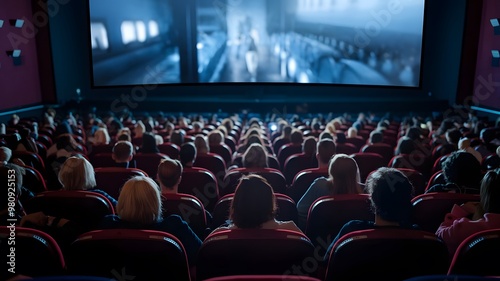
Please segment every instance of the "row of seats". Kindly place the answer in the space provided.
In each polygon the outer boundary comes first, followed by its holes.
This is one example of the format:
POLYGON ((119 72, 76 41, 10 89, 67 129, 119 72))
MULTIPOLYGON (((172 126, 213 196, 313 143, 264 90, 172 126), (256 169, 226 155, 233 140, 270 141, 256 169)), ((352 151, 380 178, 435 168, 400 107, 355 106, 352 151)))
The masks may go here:
MULTIPOLYGON (((215 280, 210 278, 235 275, 281 275, 284 281, 291 275, 311 276, 324 280, 404 280, 411 277, 440 274, 455 274, 485 276, 500 276, 500 229, 490 230, 477 233, 466 239, 460 246, 454 257, 450 261, 445 244, 429 232, 398 229, 380 229, 356 231, 343 236, 335 245, 327 263, 322 265, 314 246, 306 236, 298 232, 286 230, 229 230, 210 235, 204 242, 198 254, 197 262, 195 268, 189 268, 183 246, 174 236, 164 232, 145 230, 129 230, 119 229, 91 231, 83 234, 72 243, 65 257, 57 243, 48 234, 34 229, 18 227, 16 231, 15 265, 17 272, 33 277, 65 274, 98 276, 113 278, 128 276, 138 280, 215 280)), ((11 231, 3 225, 0 229, 0 240, 6 243, 11 231)), ((8 247, 2 247, 1 254, 6 257, 9 253, 8 247)))

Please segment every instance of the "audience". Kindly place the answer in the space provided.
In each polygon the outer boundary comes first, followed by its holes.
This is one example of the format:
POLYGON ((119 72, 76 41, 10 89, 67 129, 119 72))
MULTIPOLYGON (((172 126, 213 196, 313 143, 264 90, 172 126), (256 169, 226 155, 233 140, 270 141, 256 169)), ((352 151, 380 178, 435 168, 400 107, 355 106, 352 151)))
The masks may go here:
POLYGON ((116 206, 117 202, 115 198, 112 197, 104 191, 96 188, 95 172, 90 162, 82 157, 76 156, 72 156, 67 159, 62 165, 58 174, 58 178, 64 190, 79 190, 95 192, 105 196, 110 202, 114 206, 116 206))
POLYGON ((230 207, 229 222, 227 226, 222 226, 213 231, 213 233, 230 229, 281 229, 292 230, 301 232, 301 230, 297 227, 293 221, 287 221, 285 222, 276 220, 276 212, 277 210, 276 199, 272 188, 264 178, 258 175, 250 175, 242 177, 238 184, 230 207))
POLYGON ((128 180, 122 188, 116 208, 116 215, 108 215, 103 220, 100 228, 105 229, 147 229, 167 232, 173 235, 180 240, 186 251, 189 264, 194 265, 197 252, 200 247, 202 242, 185 221, 184 221, 177 215, 171 215, 165 218, 162 217, 162 205, 160 189, 156 183, 149 177, 136 176, 128 180))
POLYGON ((187 168, 192 168, 194 164, 195 160, 197 156, 197 149, 193 143, 186 143, 181 146, 181 147, 179 155, 180 161, 182 165, 182 167, 187 168))
POLYGON ((143 134, 142 139, 142 145, 139 151, 141 153, 158 153, 160 152, 158 147, 157 144, 155 136, 151 133, 147 132, 143 134))
POLYGON ((370 196, 373 211, 375 216, 373 221, 367 221, 353 220, 345 224, 331 243, 324 257, 325 262, 329 259, 330 252, 337 241, 344 235, 351 232, 359 230, 381 228, 399 228, 418 229, 418 226, 410 224, 412 205, 411 201, 412 197, 412 185, 404 174, 393 168, 382 167, 376 171, 367 179, 366 188, 370 196))
POLYGON ((178 193, 178 186, 180 183, 182 178, 183 166, 179 160, 169 159, 163 159, 160 163, 158 167, 157 180, 159 182, 161 189, 161 193, 164 194, 174 193, 174 194, 178 193))
POLYGON ((131 168, 136 168, 136 163, 134 159, 133 161, 134 149, 133 144, 129 141, 119 141, 117 142, 116 142, 112 149, 112 159, 114 160, 115 164, 116 167, 131 168))
POLYGON ((298 224, 301 229, 305 229, 308 213, 311 206, 315 200, 323 196, 345 194, 359 194, 364 192, 360 182, 359 168, 355 160, 347 155, 343 154, 336 154, 330 162, 329 167, 329 178, 321 177, 315 180, 299 201, 298 201, 297 206, 299 218, 298 224))
POLYGON ((262 145, 258 144, 253 144, 248 147, 248 148, 243 155, 243 160, 242 158, 244 168, 266 168, 269 166, 268 163, 267 153, 265 148, 262 145))
POLYGON ((480 190, 480 202, 468 202, 459 206, 455 204, 450 213, 446 215, 443 222, 436 232, 437 236, 444 240, 452 257, 461 242, 471 235, 478 232, 489 229, 500 228, 500 169, 492 171, 489 171, 484 177, 481 183, 480 190))
POLYGON ((317 152, 316 156, 318 161, 318 169, 321 170, 327 170, 329 166, 330 159, 335 155, 336 151, 336 146, 333 140, 331 139, 323 139, 318 142, 317 147, 317 152))

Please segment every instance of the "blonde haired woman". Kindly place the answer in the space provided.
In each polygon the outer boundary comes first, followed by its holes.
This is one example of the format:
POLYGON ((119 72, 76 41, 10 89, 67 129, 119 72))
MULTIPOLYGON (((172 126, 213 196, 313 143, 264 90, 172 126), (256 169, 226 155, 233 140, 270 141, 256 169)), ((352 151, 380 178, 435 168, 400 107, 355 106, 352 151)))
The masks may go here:
POLYGON ((267 150, 260 144, 256 143, 252 143, 247 149, 243 155, 243 167, 248 168, 267 168, 268 166, 267 150))
POLYGON ((363 193, 363 188, 360 183, 359 169, 355 160, 351 157, 345 154, 336 154, 330 161, 328 170, 329 174, 329 178, 321 177, 314 181, 297 204, 299 218, 298 222, 301 229, 305 229, 306 222, 309 209, 313 202, 317 199, 324 196, 344 194, 359 194, 363 193))
POLYGON ((91 141, 93 145, 105 145, 110 143, 111 139, 108 132, 107 128, 101 127, 94 132, 94 135, 91 141))
POLYGON ((90 162, 84 158, 80 156, 74 156, 67 158, 60 168, 58 175, 58 179, 62 186, 63 190, 81 190, 95 192, 104 195, 114 206, 118 205, 116 199, 112 197, 104 191, 96 188, 96 184, 95 175, 94 169, 90 162))
POLYGON ((130 229, 144 229, 161 231, 170 233, 179 239, 185 248, 187 255, 190 264, 194 264, 197 252, 202 242, 183 219, 177 215, 171 215, 165 218, 162 217, 162 203, 160 189, 154 180, 148 177, 137 176, 128 180, 122 188, 116 208, 116 215, 110 215, 105 217, 101 225, 101 229, 117 229, 121 228, 130 229))

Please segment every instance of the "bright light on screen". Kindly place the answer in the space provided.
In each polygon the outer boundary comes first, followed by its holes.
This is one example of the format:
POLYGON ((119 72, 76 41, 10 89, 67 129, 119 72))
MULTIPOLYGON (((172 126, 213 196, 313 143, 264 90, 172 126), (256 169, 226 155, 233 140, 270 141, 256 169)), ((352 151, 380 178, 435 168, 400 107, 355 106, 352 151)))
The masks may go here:
POLYGON ((306 83, 420 87, 424 9, 424 0, 200 0, 188 1, 166 0, 89 0, 92 34, 89 39, 93 47, 92 55, 94 86, 113 86, 147 84, 196 83, 247 83, 251 82, 272 83, 306 83), (194 24, 186 24, 185 10, 195 12, 194 24), (96 23, 106 23, 99 25, 100 31, 96 31, 96 23), (103 35, 110 42, 104 42, 103 35), (178 52, 181 45, 184 52, 178 52), (193 60, 192 54, 198 54, 193 60), (194 43, 192 37, 198 38, 194 43), (102 45, 110 46, 102 49, 102 45))

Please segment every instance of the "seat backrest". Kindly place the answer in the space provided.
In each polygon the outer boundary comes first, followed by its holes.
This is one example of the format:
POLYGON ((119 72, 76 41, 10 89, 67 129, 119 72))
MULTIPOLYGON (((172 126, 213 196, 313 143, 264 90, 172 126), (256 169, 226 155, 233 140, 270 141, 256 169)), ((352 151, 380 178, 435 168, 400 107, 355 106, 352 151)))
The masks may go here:
POLYGON ((265 178, 271 186, 275 193, 279 193, 286 194, 286 180, 283 174, 279 170, 270 168, 239 168, 231 170, 227 173, 221 185, 222 189, 220 191, 221 196, 232 193, 234 192, 240 179, 243 175, 253 174, 257 174, 265 178))
POLYGON ((17 158, 21 159, 25 164, 32 167, 37 170, 40 174, 45 175, 45 164, 43 159, 36 153, 28 151, 18 151, 14 150, 13 152, 12 150, 12 159, 17 158))
POLYGON ((286 159, 293 154, 302 153, 302 145, 298 145, 290 143, 283 145, 278 152, 277 157, 278 155, 278 161, 280 165, 280 169, 284 171, 284 167, 286 159))
POLYGON ((41 173, 32 167, 30 166, 23 165, 22 167, 24 168, 26 173, 23 176, 23 186, 30 190, 31 191, 36 194, 45 191, 47 191, 47 187, 44 179, 41 173))
POLYGON ((28 200, 24 205, 25 210, 28 214, 42 211, 47 215, 65 218, 77 223, 85 230, 95 229, 100 223, 103 217, 110 214, 114 214, 114 208, 107 198, 101 194, 89 191, 47 191, 38 194, 34 197, 28 200))
POLYGON ((294 178, 295 178, 296 174, 303 170, 317 167, 318 164, 315 155, 311 156, 308 156, 303 153, 295 154, 288 157, 285 162, 283 172, 288 185, 292 184, 294 178))
POLYGON ((135 176, 148 176, 147 173, 139 169, 133 168, 109 167, 104 167, 100 168, 95 168, 95 177, 97 185, 97 188, 102 190, 109 194, 112 198, 118 199, 121 189, 125 182, 129 179, 135 176))
POLYGON ((199 199, 203 204, 206 210, 210 212, 212 211, 216 203, 219 198, 219 192, 216 179, 212 172, 206 169, 194 167, 195 168, 186 168, 183 170, 182 177, 181 181, 178 187, 178 192, 180 193, 193 195, 199 199))
MULTIPOLYGON (((298 213, 297 209, 296 204, 289 196, 283 194, 275 193, 277 208, 276 219, 282 221, 293 221, 297 224, 298 217, 298 213)), ((215 207, 212 213, 213 217, 212 222, 212 228, 216 228, 220 226, 227 221, 229 217, 230 207, 231 203, 234 197, 234 193, 224 195, 224 196, 220 198, 215 207)))
POLYGON ((231 163, 232 157, 232 151, 230 147, 225 144, 220 144, 222 145, 211 145, 210 148, 210 152, 218 155, 221 156, 227 166, 228 165, 231 163))
POLYGON ((166 276, 172 280, 190 281, 190 277, 185 249, 180 241, 174 236, 168 233, 159 231, 128 229, 108 229, 88 232, 83 234, 73 242, 69 250, 67 261, 67 266, 69 274, 101 276, 112 278, 119 276, 135 276, 133 280, 165 280, 166 276))
POLYGON ((481 276, 500 276, 500 229, 493 229, 491 230, 481 231, 470 236, 460 244, 455 253, 449 269, 448 274, 472 275, 481 276))
POLYGON ((200 238, 206 236, 205 232, 208 226, 206 216, 205 209, 202 203, 199 199, 192 195, 186 194, 162 194, 163 217, 167 217, 174 214, 180 216, 183 220, 187 222, 192 229, 200 238))
POLYGON ((112 153, 114 145, 115 144, 103 144, 99 145, 92 145, 88 150, 88 154, 91 159, 93 155, 96 155, 102 153, 112 153))
POLYGON ((362 148, 360 152, 370 153, 374 153, 378 154, 382 156, 384 160, 384 166, 386 166, 390 161, 394 155, 394 147, 388 144, 384 143, 375 143, 377 144, 372 144, 366 145, 362 148))
POLYGON ((499 156, 496 154, 491 154, 485 157, 484 157, 481 164, 484 171, 493 170, 499 167, 500 167, 500 156, 499 156))
POLYGON ((208 170, 211 171, 216 178, 218 183, 220 183, 224 178, 226 171, 226 165, 224 159, 219 155, 212 153, 202 154, 198 154, 193 165, 196 167, 203 168, 208 170))
POLYGON ((180 147, 175 144, 167 142, 157 146, 160 152, 168 156, 173 159, 179 159, 180 151, 180 147))
POLYGON ((320 170, 316 168, 303 170, 301 172, 297 173, 291 185, 287 191, 287 195, 290 196, 296 203, 300 200, 307 190, 316 179, 320 177, 329 177, 327 170, 320 170))
POLYGON ((451 211, 454 204, 460 205, 469 201, 480 202, 480 195, 472 194, 447 193, 445 192, 434 192, 420 195, 417 196, 412 199, 412 221, 416 224, 423 230, 435 233, 440 224, 444 221, 445 215, 451 211))
POLYGON ((398 229, 375 229, 356 231, 347 234, 340 238, 334 246, 329 257, 325 280, 381 280, 398 281, 417 276, 437 274, 446 274, 449 260, 447 248, 443 241, 439 239, 432 233, 418 230, 398 229))
POLYGON ((337 143, 336 146, 336 153, 339 154, 346 154, 348 155, 353 154, 359 152, 359 150, 356 145, 355 145, 351 143, 337 143))
POLYGON ((114 167, 116 164, 114 160, 112 158, 112 153, 99 153, 97 154, 92 155, 89 157, 91 163, 94 168, 107 167, 114 167))
POLYGON ((348 194, 344 195, 327 196, 321 197, 314 201, 309 210, 305 233, 315 245, 323 244, 333 240, 344 225, 346 223, 352 220, 373 220, 374 216, 373 212, 371 210, 371 206, 368 194, 348 194))
POLYGON ((416 170, 423 174, 426 179, 430 178, 432 167, 431 158, 423 153, 419 152, 414 152, 410 154, 402 154, 394 156, 390 161, 388 165, 389 167, 398 168, 411 169, 416 170))
POLYGON ((35 277, 49 275, 56 275, 64 272, 65 262, 62 252, 56 241, 47 233, 34 229, 22 227, 11 228, 6 226, 0 226, 0 254, 5 262, 0 273, 0 280, 6 280, 15 275, 8 271, 9 268, 14 268, 16 274, 21 274, 26 276, 35 277), (14 240, 10 239, 12 237, 16 237, 14 240), (13 245, 12 241, 16 242, 13 245))
POLYGON ((350 143, 356 146, 357 150, 360 151, 362 147, 366 144, 366 140, 362 138, 359 138, 356 137, 352 138, 346 138, 346 143, 350 143))
POLYGON ((445 177, 444 179, 444 174, 442 170, 440 170, 436 172, 429 178, 427 185, 425 189, 425 191, 427 191, 433 186, 437 184, 445 184, 446 182, 445 177))
POLYGON ((376 153, 364 152, 360 153, 351 154, 352 159, 353 157, 359 166, 361 182, 364 183, 369 173, 381 167, 385 167, 389 161, 392 157, 387 161, 380 155, 376 153))
POLYGON ((144 171, 152 178, 156 178, 158 167, 162 159, 169 158, 168 155, 160 153, 138 153, 134 155, 134 159, 136 160, 136 167, 144 171))
POLYGON ((238 229, 236 230, 226 230, 211 234, 205 240, 198 253, 198 258, 196 268, 197 280, 203 280, 214 277, 231 275, 260 274, 268 274, 295 275, 292 270, 294 266, 301 266, 305 259, 309 258, 313 258, 314 248, 309 239, 303 233, 287 230, 251 229, 238 229))

